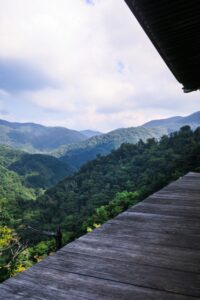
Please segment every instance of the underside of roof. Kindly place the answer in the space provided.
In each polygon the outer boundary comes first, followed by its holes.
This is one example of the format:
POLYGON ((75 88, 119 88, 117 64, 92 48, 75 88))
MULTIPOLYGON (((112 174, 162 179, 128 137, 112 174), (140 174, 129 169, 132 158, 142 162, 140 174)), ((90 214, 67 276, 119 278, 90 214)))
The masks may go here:
POLYGON ((189 92, 200 89, 200 0, 125 0, 128 5, 150 39, 176 78, 183 86, 184 92, 189 92))

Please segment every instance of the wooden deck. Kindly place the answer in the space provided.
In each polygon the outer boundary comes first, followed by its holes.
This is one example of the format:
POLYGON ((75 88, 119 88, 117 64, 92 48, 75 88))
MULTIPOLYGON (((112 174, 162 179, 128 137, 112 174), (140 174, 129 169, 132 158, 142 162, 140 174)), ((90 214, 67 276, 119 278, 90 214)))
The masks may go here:
POLYGON ((150 300, 181 300, 200 299, 200 174, 190 173, 185 176, 144 200, 144 201, 128 210, 89 234, 85 235, 64 247, 54 255, 37 264, 28 270, 5 282, 0 287, 0 299, 4 300, 23 299, 41 300, 45 299, 54 300, 80 299, 102 300, 107 299, 150 300))

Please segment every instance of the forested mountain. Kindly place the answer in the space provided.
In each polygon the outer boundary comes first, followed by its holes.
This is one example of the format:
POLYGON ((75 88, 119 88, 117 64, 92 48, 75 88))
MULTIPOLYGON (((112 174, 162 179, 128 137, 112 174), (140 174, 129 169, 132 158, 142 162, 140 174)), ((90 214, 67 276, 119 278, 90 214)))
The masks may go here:
MULTIPOLYGON (((32 154, 28 154, 20 150, 15 150, 8 146, 0 145, 0 281, 12 275, 21 270, 21 262, 18 266, 18 257, 22 250, 25 251, 27 245, 27 241, 22 245, 20 241, 21 237, 19 233, 22 227, 24 229, 24 220, 33 218, 35 213, 26 208, 34 207, 34 202, 38 196, 44 193, 45 189, 55 184, 66 176, 73 170, 64 163, 62 163, 57 159, 48 155, 32 154)), ((24 251, 21 260, 22 259, 27 268, 29 265, 29 260, 26 256, 24 251)))
MULTIPOLYGON (((187 125, 181 129, 179 133, 173 133, 169 136, 163 136, 158 142, 154 139, 150 139, 145 143, 140 141, 136 144, 122 144, 120 148, 111 152, 109 155, 100 157, 83 165, 79 171, 70 177, 67 177, 33 201, 25 199, 23 194, 13 198, 8 205, 5 204, 6 198, 1 199, 1 203, 0 211, 1 215, 0 222, 0 232, 2 236, 0 246, 4 245, 5 250, 0 251, 2 255, 0 261, 3 266, 0 270, 0 281, 20 271, 38 261, 43 257, 55 249, 54 239, 49 240, 44 236, 40 234, 40 230, 55 231, 58 226, 61 226, 64 244, 76 237, 108 220, 153 192, 161 188, 171 181, 176 179, 189 171, 200 171, 200 127, 193 132, 187 125), (14 257, 15 250, 13 245, 20 245, 22 250, 14 257), (33 232, 28 228, 39 228, 38 232, 33 232)), ((13 162, 15 155, 11 154, 9 159, 13 162)))
POLYGON ((104 133, 98 132, 100 131, 87 130, 83 130, 79 132, 83 133, 82 134, 89 138, 93 137, 94 136, 102 135, 104 133))
POLYGON ((119 129, 113 131, 102 135, 93 137, 87 140, 74 144, 64 147, 66 146, 60 148, 56 155, 60 156, 60 159, 72 165, 78 169, 81 165, 90 160, 95 159, 98 154, 103 155, 109 154, 113 149, 119 148, 122 143, 137 143, 141 138, 144 142, 149 138, 153 137, 158 139, 163 135, 179 130, 183 126, 189 125, 193 130, 199 126, 200 126, 200 112, 196 112, 186 117, 182 117, 178 116, 166 119, 160 120, 154 120, 147 123, 140 127, 119 129))
POLYGON ((68 165, 64 162, 59 161, 57 158, 47 155, 39 154, 24 154, 20 159, 9 166, 9 169, 17 173, 22 176, 25 176, 25 181, 26 185, 32 187, 36 187, 47 188, 54 185, 65 177, 69 175, 74 171, 72 167, 68 165))
POLYGON ((61 225, 71 231, 80 229, 81 224, 87 215, 92 213, 96 207, 108 204, 114 197, 117 192, 127 191, 130 192, 146 191, 148 193, 160 188, 169 181, 178 177, 189 171, 200 171, 200 127, 194 133, 188 126, 184 126, 179 133, 172 133, 170 137, 163 136, 158 143, 155 139, 151 139, 146 143, 140 141, 136 144, 122 144, 118 150, 113 151, 109 155, 100 157, 82 166, 79 172, 70 177, 66 178, 56 186, 46 191, 45 195, 37 200, 38 220, 42 220, 45 227, 61 225))
POLYGON ((61 160, 70 164, 74 167, 78 169, 81 165, 90 160, 95 159, 97 155, 105 155, 109 154, 113 150, 119 148, 122 143, 131 143, 136 144, 140 139, 144 141, 150 138, 160 138, 164 134, 168 132, 164 129, 160 128, 153 129, 149 129, 142 127, 134 127, 130 128, 126 128, 118 129, 102 135, 93 137, 85 141, 81 142, 77 144, 67 146, 60 149, 60 152, 56 152, 58 157, 59 155, 61 160))
POLYGON ((158 127, 165 128, 169 133, 172 132, 179 130, 182 126, 188 125, 193 129, 198 128, 196 127, 200 126, 200 111, 199 111, 185 117, 178 116, 165 119, 157 120, 153 120, 144 124, 143 126, 146 128, 154 128, 158 127))
MULTIPOLYGON (((68 175, 72 173, 73 169, 67 164, 60 161, 54 157, 48 155, 36 154, 29 154, 24 152, 20 150, 12 149, 10 146, 0 145, 0 167, 7 175, 12 174, 12 176, 19 177, 24 186, 28 188, 41 188, 45 189, 53 185, 54 185, 68 175)), ((2 178, 0 175, 1 183, 1 188, 4 188, 4 184, 2 182, 2 178)), ((7 184, 9 190, 9 179, 7 184)))
POLYGON ((14 123, 2 120, 0 120, 0 144, 3 144, 7 145, 30 152, 35 153, 41 152, 45 153, 49 153, 63 145, 67 145, 72 143, 76 143, 83 140, 87 139, 87 136, 77 131, 68 129, 63 127, 48 127, 37 124, 31 123, 14 123))
POLYGON ((95 158, 97 154, 104 155, 109 154, 113 149, 117 149, 123 142, 136 143, 139 139, 146 140, 151 137, 159 138, 164 134, 179 130, 183 126, 188 125, 193 129, 197 128, 200 124, 200 112, 197 112, 186 117, 181 117, 179 116, 161 120, 154 120, 144 124, 143 126, 119 129, 112 131, 106 134, 102 134, 101 132, 89 130, 77 131, 61 127, 48 127, 32 123, 14 123, 2 120, 0 120, 0 144, 4 144, 33 153, 41 153, 53 155, 61 158, 61 160, 71 164, 77 169, 84 163, 95 158))

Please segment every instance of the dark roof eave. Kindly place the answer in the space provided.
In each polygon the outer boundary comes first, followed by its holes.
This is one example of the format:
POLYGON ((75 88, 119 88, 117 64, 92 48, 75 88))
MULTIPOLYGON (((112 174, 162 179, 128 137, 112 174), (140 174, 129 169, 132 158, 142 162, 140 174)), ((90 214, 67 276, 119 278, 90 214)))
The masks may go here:
POLYGON ((197 22, 191 25, 193 15, 188 17, 188 28, 184 24, 185 20, 184 17, 187 13, 188 4, 185 4, 184 0, 177 0, 167 4, 165 0, 156 0, 152 1, 144 0, 125 0, 125 1, 150 39, 169 68, 175 77, 183 86, 183 91, 187 93, 200 89, 200 55, 196 54, 200 52, 200 0, 199 2, 195 1, 196 5, 195 7, 190 9, 195 15, 197 22), (192 42, 198 47, 199 51, 193 48, 188 46, 187 39, 191 40, 191 34, 195 31, 194 39, 192 42), (187 48, 184 53, 182 47, 180 46, 186 42, 187 48), (184 30, 176 25, 182 22, 184 30), (162 7, 165 3, 166 7, 166 13, 162 7), (159 12, 165 17, 165 19, 160 17, 159 12), (171 19, 177 24, 174 25, 171 19), (199 38, 196 43, 196 37, 199 37, 199 38), (190 55, 188 60, 187 53, 190 55), (173 38, 177 35, 177 39, 173 38), (174 19, 175 15, 178 18, 174 19))

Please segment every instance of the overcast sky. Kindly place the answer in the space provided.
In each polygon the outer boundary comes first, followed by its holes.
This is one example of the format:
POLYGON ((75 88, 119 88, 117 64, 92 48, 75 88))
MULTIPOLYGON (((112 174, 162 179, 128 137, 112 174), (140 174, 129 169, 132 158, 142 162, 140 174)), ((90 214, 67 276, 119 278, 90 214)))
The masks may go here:
POLYGON ((200 106, 199 92, 184 94, 181 85, 177 82, 164 63, 123 0, 0 0, 0 118, 12 121, 40 123, 46 125, 56 125, 76 129, 97 129, 105 132, 120 127, 136 126, 155 118, 162 118, 177 115, 186 115, 198 110, 200 106))

